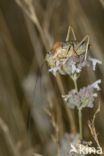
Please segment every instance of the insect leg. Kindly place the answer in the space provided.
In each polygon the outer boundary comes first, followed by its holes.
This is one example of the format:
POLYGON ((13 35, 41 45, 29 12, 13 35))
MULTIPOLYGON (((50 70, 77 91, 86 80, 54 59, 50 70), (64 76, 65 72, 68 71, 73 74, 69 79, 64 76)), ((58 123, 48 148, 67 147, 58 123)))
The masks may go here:
POLYGON ((86 61, 88 51, 89 45, 89 36, 87 36, 87 40, 86 49, 85 55, 85 59, 86 61))
POLYGON ((72 41, 71 38, 71 32, 72 34, 73 40, 76 41, 76 36, 72 27, 70 26, 69 26, 66 38, 66 42, 72 41))
POLYGON ((81 45, 84 45, 82 44, 86 42, 85 55, 85 61, 87 57, 87 55, 89 44, 89 36, 87 34, 77 46, 76 49, 77 51, 78 49, 81 45))

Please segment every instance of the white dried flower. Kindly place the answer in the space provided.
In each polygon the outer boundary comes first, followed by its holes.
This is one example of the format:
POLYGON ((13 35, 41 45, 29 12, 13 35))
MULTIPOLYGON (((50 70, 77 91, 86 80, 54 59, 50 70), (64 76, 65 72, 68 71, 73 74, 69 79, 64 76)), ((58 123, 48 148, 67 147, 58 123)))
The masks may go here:
POLYGON ((49 69, 49 72, 51 72, 56 76, 57 73, 59 73, 63 75, 67 74, 71 76, 71 75, 75 74, 79 74, 85 66, 89 66, 89 63, 84 59, 84 55, 76 55, 72 56, 68 58, 64 59, 59 62, 60 61, 56 62, 56 66, 49 69))
POLYGON ((60 69, 59 66, 55 66, 57 67, 51 68, 50 67, 49 72, 52 72, 55 77, 57 73, 60 69))
POLYGON ((98 90, 99 92, 100 89, 99 84, 101 84, 101 80, 100 79, 98 80, 91 85, 92 88, 93 86, 93 88, 98 90))
POLYGON ((101 82, 101 80, 98 80, 92 84, 87 86, 88 87, 83 87, 83 88, 78 91, 80 92, 78 92, 75 90, 70 91, 67 95, 62 96, 64 100, 70 108, 75 108, 75 107, 79 108, 83 108, 87 107, 92 108, 94 105, 95 98, 97 97, 97 92, 96 94, 95 90, 99 91, 100 89, 99 85, 101 82))
POLYGON ((102 64, 102 61, 99 60, 94 58, 89 57, 88 60, 91 61, 94 72, 96 68, 97 63, 98 64, 102 64))

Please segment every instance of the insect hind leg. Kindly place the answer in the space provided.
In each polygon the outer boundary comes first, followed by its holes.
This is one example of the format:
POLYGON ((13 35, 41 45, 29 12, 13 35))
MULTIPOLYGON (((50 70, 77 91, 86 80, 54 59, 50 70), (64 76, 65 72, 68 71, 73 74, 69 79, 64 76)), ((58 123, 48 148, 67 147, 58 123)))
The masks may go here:
POLYGON ((87 41, 86 46, 85 59, 86 61, 88 51, 89 45, 89 36, 87 35, 86 37, 87 41))
POLYGON ((71 36, 72 33, 73 40, 76 41, 76 36, 74 31, 72 27, 70 26, 69 26, 66 38, 66 42, 72 41, 71 36))
POLYGON ((78 45, 77 44, 76 50, 84 43, 86 42, 85 54, 85 58, 84 59, 86 60, 88 52, 89 44, 89 39, 90 41, 89 35, 86 35, 78 45))

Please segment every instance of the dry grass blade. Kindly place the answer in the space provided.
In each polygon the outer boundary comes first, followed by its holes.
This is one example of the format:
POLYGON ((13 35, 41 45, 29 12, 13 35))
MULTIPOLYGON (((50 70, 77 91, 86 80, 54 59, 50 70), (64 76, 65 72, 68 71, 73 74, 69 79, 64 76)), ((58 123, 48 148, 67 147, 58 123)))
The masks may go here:
POLYGON ((23 2, 20 0, 16 0, 17 4, 21 7, 24 12, 25 14, 26 12, 26 14, 36 26, 39 32, 43 43, 45 48, 46 48, 47 52, 49 50, 48 41, 45 36, 44 31, 43 31, 38 19, 37 15, 36 14, 35 8, 33 6, 33 1, 31 0, 32 1, 28 1, 24 0, 23 2), (26 3, 27 7, 25 5, 26 3))
POLYGON ((98 139, 98 135, 96 131, 95 124, 95 120, 97 115, 100 111, 100 104, 99 104, 97 109, 94 114, 92 121, 90 121, 89 119, 88 124, 91 134, 95 141, 98 147, 102 147, 101 146, 98 139))
POLYGON ((104 8, 104 0, 100 0, 100 2, 104 8))
POLYGON ((15 145, 14 141, 11 135, 7 126, 5 122, 0 118, 0 129, 3 131, 5 139, 12 152, 13 155, 16 156, 21 156, 15 145))

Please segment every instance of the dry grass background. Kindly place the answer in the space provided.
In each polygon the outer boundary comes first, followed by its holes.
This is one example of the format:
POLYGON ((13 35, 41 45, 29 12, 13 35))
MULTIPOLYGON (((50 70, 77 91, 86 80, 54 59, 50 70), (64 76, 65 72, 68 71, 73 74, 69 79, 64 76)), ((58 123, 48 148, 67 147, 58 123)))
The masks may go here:
MULTIPOLYGON (((68 92, 67 91, 73 87, 72 81, 70 81, 68 77, 59 77, 55 78, 50 74, 48 73, 48 69, 46 64, 42 67, 46 53, 52 46, 54 42, 64 40, 69 24, 73 27, 78 38, 80 41, 87 33, 90 37, 91 49, 90 51, 91 55, 103 61, 104 57, 104 0, 64 0, 66 1, 60 0, 21 0, 0 0, 0 156, 19 156, 21 155, 26 156, 37 155, 34 153, 41 153, 48 156, 55 156, 54 152, 56 147, 51 138, 52 133, 60 141, 65 132, 77 132, 77 116, 76 111, 67 110, 60 95, 68 92), (46 107, 50 107, 52 117, 49 117, 46 112, 46 107), (59 131, 55 131, 52 121, 55 121, 59 131)), ((99 134, 99 139, 103 148, 104 144, 104 98, 103 100, 104 92, 104 63, 97 68, 97 72, 93 74, 92 71, 84 71, 79 82, 79 87, 86 84, 90 83, 99 78, 102 79, 101 94, 100 98, 101 110, 96 121, 96 128, 99 134)), ((88 110, 90 109, 84 111, 83 124, 84 122, 84 135, 86 139, 89 139, 91 135, 88 129, 87 122, 92 116, 95 110, 88 110)))

